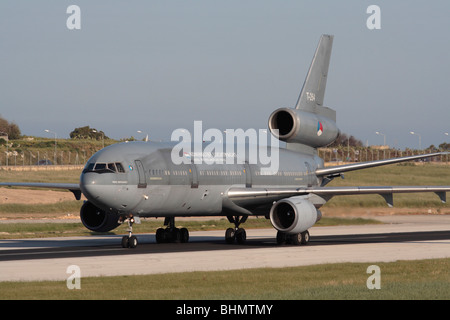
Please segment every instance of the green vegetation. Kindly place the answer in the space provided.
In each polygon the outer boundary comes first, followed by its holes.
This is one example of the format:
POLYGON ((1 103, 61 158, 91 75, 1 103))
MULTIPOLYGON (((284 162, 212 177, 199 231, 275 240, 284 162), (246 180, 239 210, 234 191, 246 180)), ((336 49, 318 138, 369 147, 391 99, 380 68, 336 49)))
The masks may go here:
POLYGON ((61 183, 78 183, 80 178, 81 170, 49 170, 27 171, 18 171, 0 170, 0 181, 15 182, 38 182, 61 183))
POLYGON ((445 300, 450 299, 450 259, 433 259, 435 260, 401 261, 386 263, 348 263, 282 268, 267 268, 232 271, 194 272, 151 275, 81 278, 81 290, 67 290, 66 281, 18 282, 0 282, 0 299, 118 299, 123 300, 158 299, 218 300, 222 299, 239 300, 268 299, 266 300, 315 299, 416 299, 445 300), (381 289, 368 290, 366 284, 368 278, 367 267, 374 264, 380 267, 381 289))

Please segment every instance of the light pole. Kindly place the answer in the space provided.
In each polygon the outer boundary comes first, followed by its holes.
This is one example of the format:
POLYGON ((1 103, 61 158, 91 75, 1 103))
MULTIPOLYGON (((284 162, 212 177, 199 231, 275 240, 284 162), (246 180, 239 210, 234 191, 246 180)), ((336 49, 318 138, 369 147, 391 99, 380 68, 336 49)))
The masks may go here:
MULTIPOLYGON (((448 151, 446 154, 446 163, 448 163, 448 151)), ((445 132, 444 135, 449 136, 449 133, 447 132, 445 132)))
POLYGON ((6 145, 7 152, 6 150, 6 166, 8 166, 8 160, 9 148, 8 144, 9 146, 9 136, 7 132, 2 132, 0 133, 6 134, 7 138, 6 145))
POLYGON ((415 135, 417 135, 419 138, 419 150, 422 150, 421 145, 421 135, 413 131, 411 131, 410 134, 415 135))
POLYGON ((45 131, 45 132, 54 134, 55 136, 55 142, 54 159, 54 165, 58 164, 57 163, 57 133, 49 130, 47 129, 43 131, 45 131))
POLYGON ((374 132, 378 135, 380 135, 384 136, 383 152, 383 156, 385 160, 386 159, 386 155, 385 153, 386 151, 384 147, 386 146, 386 134, 384 134, 380 132, 376 131, 378 132, 374 132))
POLYGON ((98 132, 97 130, 93 129, 92 132, 97 133, 101 133, 102 135, 102 148, 104 148, 105 147, 104 142, 104 133, 102 132, 98 132))
POLYGON ((145 140, 143 141, 148 142, 148 133, 146 133, 140 130, 138 130, 137 133, 143 133, 141 134, 145 133, 146 135, 145 140))
POLYGON ((384 136, 384 144, 383 144, 385 147, 386 143, 386 134, 384 134, 380 132, 376 131, 378 132, 375 132, 375 134, 384 136))

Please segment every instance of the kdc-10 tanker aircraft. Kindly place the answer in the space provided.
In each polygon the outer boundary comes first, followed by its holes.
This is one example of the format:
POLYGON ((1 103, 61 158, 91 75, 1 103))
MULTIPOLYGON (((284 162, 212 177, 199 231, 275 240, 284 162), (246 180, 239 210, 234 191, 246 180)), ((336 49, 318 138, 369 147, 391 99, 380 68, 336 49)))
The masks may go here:
POLYGON ((384 186, 362 187, 326 187, 328 183, 345 172, 442 155, 437 153, 327 167, 318 155, 317 149, 333 143, 340 133, 336 123, 336 112, 323 105, 324 96, 333 40, 332 35, 322 35, 315 53, 295 108, 281 108, 274 111, 268 119, 269 129, 275 140, 287 142, 285 148, 271 148, 272 163, 271 168, 267 168, 267 161, 261 161, 263 157, 253 157, 251 150, 262 152, 261 147, 253 148, 247 144, 243 153, 236 153, 237 147, 230 152, 225 148, 206 144, 172 143, 145 141, 114 144, 95 153, 87 162, 81 174, 79 184, 39 183, 22 183, 2 182, 0 185, 67 189, 72 191, 78 200, 84 195, 87 199, 81 208, 80 217, 85 227, 95 232, 107 232, 125 222, 129 224, 129 233, 122 238, 122 247, 135 248, 139 242, 132 232, 132 224, 144 217, 164 217, 164 227, 156 231, 156 243, 173 242, 189 242, 189 231, 185 228, 175 228, 175 217, 204 216, 226 216, 235 227, 226 230, 225 237, 227 243, 245 243, 247 234, 241 226, 249 216, 265 216, 277 231, 277 243, 306 244, 310 241, 309 230, 321 217, 320 207, 336 195, 380 194, 389 205, 393 205, 393 193, 435 192, 444 203, 450 186, 384 186), (213 158, 208 160, 207 153, 213 158))

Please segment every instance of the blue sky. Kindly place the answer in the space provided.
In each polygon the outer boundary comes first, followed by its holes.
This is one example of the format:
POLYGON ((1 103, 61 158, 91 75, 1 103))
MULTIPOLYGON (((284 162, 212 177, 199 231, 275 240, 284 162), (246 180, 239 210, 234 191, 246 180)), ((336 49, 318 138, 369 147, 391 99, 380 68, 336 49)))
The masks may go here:
POLYGON ((112 138, 141 137, 137 130, 148 133, 150 138, 168 140, 173 130, 180 128, 192 129, 194 120, 203 120, 203 128, 253 128, 258 129, 267 128, 267 120, 272 111, 280 107, 294 107, 320 35, 326 33, 335 35, 325 99, 325 105, 337 110, 337 122, 340 129, 370 144, 383 144, 383 137, 376 135, 376 131, 386 134, 387 143, 394 147, 418 148, 418 136, 411 135, 410 131, 420 133, 422 148, 450 141, 444 133, 450 131, 450 34, 450 1, 265 1, 259 0, 237 1, 194 0, 174 1, 39 1, 3 0, 0 4, 0 115, 19 124, 23 134, 50 137, 44 130, 49 129, 66 139, 74 128, 87 125, 103 131, 112 138), (70 30, 66 27, 67 7, 74 4, 81 8, 81 30, 70 30), (366 8, 373 3, 381 8, 381 30, 368 30, 366 8))

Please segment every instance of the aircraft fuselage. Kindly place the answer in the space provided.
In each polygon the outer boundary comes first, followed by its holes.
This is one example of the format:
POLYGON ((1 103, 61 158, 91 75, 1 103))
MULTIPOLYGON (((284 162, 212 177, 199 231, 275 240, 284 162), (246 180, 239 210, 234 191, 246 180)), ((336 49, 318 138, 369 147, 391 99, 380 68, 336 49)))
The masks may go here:
MULTIPOLYGON (((88 161, 80 179, 80 186, 83 193, 89 201, 106 212, 117 214, 129 214, 144 217, 190 216, 201 215, 224 215, 250 213, 265 214, 260 210, 249 212, 242 212, 242 208, 235 208, 228 200, 226 191, 231 188, 299 187, 317 186, 321 182, 314 173, 317 168, 323 167, 323 161, 318 156, 300 153, 280 148, 278 152, 279 168, 274 174, 266 174, 261 170, 264 166, 258 163, 250 163, 246 160, 230 164, 205 163, 195 164, 193 160, 188 163, 174 164, 171 158, 172 145, 158 142, 128 142, 110 146, 98 152, 88 161)), ((267 213, 270 208, 263 205, 256 209, 263 209, 267 213)))

